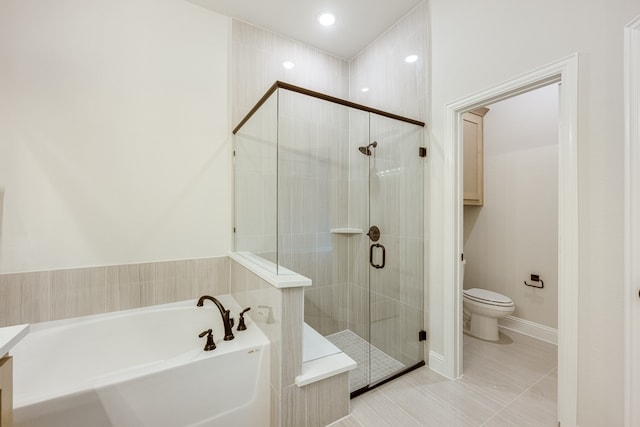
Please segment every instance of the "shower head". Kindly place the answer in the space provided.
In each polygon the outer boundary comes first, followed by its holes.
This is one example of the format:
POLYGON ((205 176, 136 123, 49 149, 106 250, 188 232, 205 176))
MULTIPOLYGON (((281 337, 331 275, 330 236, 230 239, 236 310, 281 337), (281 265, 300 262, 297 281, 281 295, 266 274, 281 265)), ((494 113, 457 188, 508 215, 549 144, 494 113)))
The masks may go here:
POLYGON ((369 147, 373 147, 373 148, 377 147, 377 142, 375 141, 370 144, 366 146, 362 146, 358 148, 361 153, 367 155, 367 156, 371 156, 372 153, 369 147))

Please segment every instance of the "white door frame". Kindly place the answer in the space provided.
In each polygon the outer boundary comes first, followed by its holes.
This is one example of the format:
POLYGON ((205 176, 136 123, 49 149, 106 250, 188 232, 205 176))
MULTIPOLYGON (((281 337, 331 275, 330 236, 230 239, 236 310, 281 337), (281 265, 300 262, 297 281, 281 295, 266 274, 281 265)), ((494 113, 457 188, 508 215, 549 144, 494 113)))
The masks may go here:
POLYGON ((461 255, 463 250, 462 133, 461 121, 463 113, 553 83, 559 83, 559 112, 558 235, 558 356, 558 419, 564 427, 575 426, 577 421, 578 320, 578 219, 578 183, 577 158, 578 68, 578 53, 572 55, 502 84, 460 100, 446 106, 446 132, 444 144, 444 157, 451 160, 445 162, 444 179, 445 208, 444 229, 445 254, 444 259, 444 282, 453 284, 443 288, 444 312, 444 374, 451 378, 459 378, 462 373, 462 310, 461 255))
POLYGON ((640 207, 640 15, 624 28, 624 67, 625 161, 625 277, 625 393, 625 427, 640 426, 640 368, 639 364, 640 354, 640 303, 638 296, 640 286, 640 207))

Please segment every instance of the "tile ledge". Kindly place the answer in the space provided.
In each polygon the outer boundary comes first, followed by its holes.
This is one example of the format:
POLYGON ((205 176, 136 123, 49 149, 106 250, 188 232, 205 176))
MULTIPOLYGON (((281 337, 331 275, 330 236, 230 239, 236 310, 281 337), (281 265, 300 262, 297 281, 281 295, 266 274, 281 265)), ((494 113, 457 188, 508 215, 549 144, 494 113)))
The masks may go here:
POLYGON ((271 269, 275 270, 275 264, 261 258, 249 252, 230 252, 229 257, 251 271, 270 284, 277 288, 283 288, 304 287, 313 285, 311 279, 289 270, 284 270, 291 274, 275 274, 271 269))
POLYGON ((351 370, 356 368, 357 363, 343 352, 311 361, 303 363, 302 370, 302 374, 295 378, 295 382, 298 387, 302 387, 331 377, 351 370))

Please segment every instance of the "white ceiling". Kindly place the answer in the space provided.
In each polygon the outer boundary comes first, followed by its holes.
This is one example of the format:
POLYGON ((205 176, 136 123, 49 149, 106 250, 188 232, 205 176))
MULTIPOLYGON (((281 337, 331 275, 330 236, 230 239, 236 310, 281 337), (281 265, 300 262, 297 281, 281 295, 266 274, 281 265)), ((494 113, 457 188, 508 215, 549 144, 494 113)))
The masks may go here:
POLYGON ((423 0, 188 0, 191 2, 224 15, 232 17, 302 42, 344 59, 351 59, 423 0), (336 23, 331 27, 322 27, 317 21, 317 17, 323 12, 332 12, 336 17, 336 23))

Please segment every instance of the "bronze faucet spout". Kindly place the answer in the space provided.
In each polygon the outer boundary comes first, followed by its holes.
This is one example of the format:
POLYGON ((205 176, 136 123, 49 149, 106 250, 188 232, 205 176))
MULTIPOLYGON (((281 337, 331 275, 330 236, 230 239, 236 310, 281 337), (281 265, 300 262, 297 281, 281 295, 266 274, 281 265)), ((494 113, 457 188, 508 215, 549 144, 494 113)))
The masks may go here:
POLYGON ((211 296, 205 295, 200 297, 196 305, 201 308, 204 304, 204 300, 210 300, 216 305, 219 310, 222 317, 223 325, 225 330, 224 339, 226 341, 233 340, 234 336, 232 330, 233 324, 233 320, 230 316, 230 310, 225 309, 221 302, 211 296))

